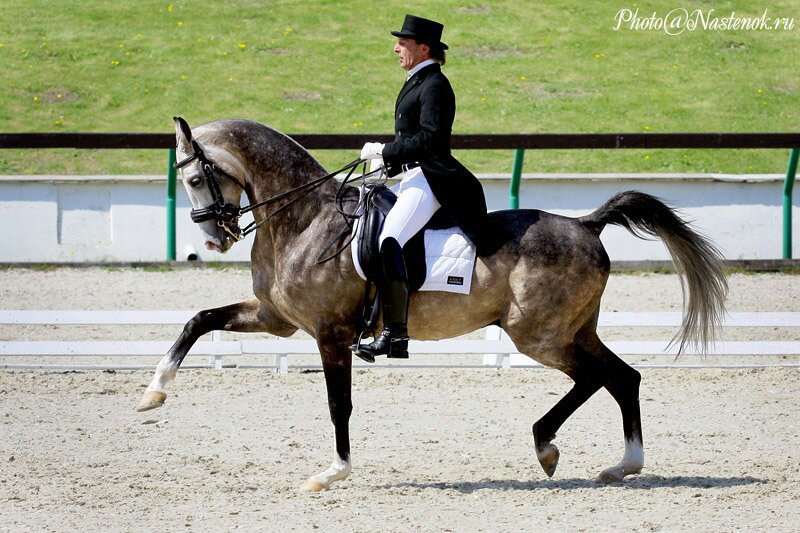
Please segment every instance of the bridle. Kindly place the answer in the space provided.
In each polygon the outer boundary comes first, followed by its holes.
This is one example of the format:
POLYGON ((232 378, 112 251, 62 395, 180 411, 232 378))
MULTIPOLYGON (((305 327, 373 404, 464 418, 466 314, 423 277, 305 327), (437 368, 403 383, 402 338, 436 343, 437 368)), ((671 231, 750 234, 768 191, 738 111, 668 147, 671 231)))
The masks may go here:
POLYGON ((193 222, 200 223, 214 219, 218 225, 237 241, 244 238, 243 230, 238 226, 238 219, 245 213, 241 208, 230 203, 226 203, 216 176, 219 175, 238 185, 243 191, 247 190, 245 184, 229 174, 207 158, 203 150, 195 140, 191 140, 194 151, 191 155, 180 161, 173 164, 173 168, 179 169, 187 165, 196 159, 200 161, 202 170, 208 184, 209 191, 213 200, 212 204, 206 207, 191 210, 190 215, 193 222))
MULTIPOLYGON (((173 164, 173 168, 180 169, 196 159, 200 161, 202 170, 208 184, 209 191, 212 197, 212 204, 205 207, 191 210, 190 215, 193 222, 200 223, 212 220, 236 241, 240 241, 285 208, 308 194, 327 181, 344 172, 349 171, 337 190, 335 199, 337 211, 344 217, 345 225, 336 237, 323 251, 323 256, 352 226, 350 220, 360 218, 360 203, 352 213, 344 212, 342 193, 346 184, 357 179, 364 180, 373 174, 382 172, 383 168, 370 172, 366 171, 366 160, 359 158, 349 163, 342 168, 294 188, 256 203, 241 207, 225 202, 217 176, 220 176, 234 183, 244 191, 249 192, 246 184, 223 170, 208 158, 197 142, 193 138, 191 142, 194 152, 184 159, 173 164), (259 221, 254 220, 243 229, 238 223, 241 216, 271 202, 284 198, 297 191, 303 191, 259 221), (357 176, 352 176, 358 165, 363 165, 362 173, 357 176)), ((326 259, 318 258, 317 263, 324 263, 342 252, 351 242, 353 237, 326 259)))

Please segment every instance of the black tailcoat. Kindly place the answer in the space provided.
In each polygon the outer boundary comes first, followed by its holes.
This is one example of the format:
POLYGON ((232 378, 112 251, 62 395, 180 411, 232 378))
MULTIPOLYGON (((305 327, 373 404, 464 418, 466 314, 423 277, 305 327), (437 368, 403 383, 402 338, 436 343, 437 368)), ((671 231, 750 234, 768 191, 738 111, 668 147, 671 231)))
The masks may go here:
POLYGON ((475 244, 479 255, 491 255, 504 241, 500 232, 489 223, 485 198, 481 184, 475 176, 451 155, 451 134, 456 108, 454 93, 439 64, 435 63, 421 69, 405 83, 397 98, 395 113, 395 141, 385 144, 382 154, 389 177, 402 172, 402 165, 418 162, 435 196, 442 208, 475 244))

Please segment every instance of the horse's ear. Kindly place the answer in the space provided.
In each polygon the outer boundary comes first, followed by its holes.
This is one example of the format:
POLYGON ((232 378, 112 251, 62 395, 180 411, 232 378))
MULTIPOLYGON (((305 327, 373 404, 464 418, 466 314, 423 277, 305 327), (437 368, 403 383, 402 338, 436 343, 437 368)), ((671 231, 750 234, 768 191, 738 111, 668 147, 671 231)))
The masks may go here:
POLYGON ((185 152, 191 152, 192 150, 191 146, 192 136, 191 129, 186 121, 181 117, 173 117, 176 133, 176 146, 183 148, 185 152))

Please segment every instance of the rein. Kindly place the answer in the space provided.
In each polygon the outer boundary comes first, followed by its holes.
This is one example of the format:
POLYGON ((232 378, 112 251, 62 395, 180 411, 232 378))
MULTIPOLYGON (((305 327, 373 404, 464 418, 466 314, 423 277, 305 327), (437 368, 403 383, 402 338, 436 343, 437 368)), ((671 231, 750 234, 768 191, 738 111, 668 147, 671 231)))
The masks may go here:
POLYGON ((184 159, 173 164, 173 168, 180 169, 195 160, 199 160, 212 197, 213 203, 207 207, 191 210, 190 215, 193 222, 198 223, 213 220, 236 241, 240 241, 257 229, 272 217, 337 175, 348 170, 347 175, 341 183, 335 196, 335 208, 345 221, 342 229, 321 253, 316 262, 322 264, 334 258, 347 248, 353 239, 354 235, 342 246, 329 256, 323 259, 323 255, 346 234, 347 230, 352 230, 351 220, 359 218, 361 206, 365 195, 361 193, 359 203, 351 214, 344 211, 342 193, 346 184, 359 179, 365 181, 367 177, 383 171, 383 167, 371 172, 366 172, 366 160, 358 158, 337 170, 259 202, 253 203, 245 207, 239 207, 226 202, 219 186, 217 174, 234 183, 244 191, 249 192, 246 184, 226 172, 207 158, 203 150, 196 141, 192 139, 193 153, 184 159), (303 191, 259 221, 253 221, 244 228, 239 227, 238 221, 241 216, 260 207, 284 198, 297 191, 303 191), (358 165, 363 165, 361 174, 353 178, 353 174, 358 165))

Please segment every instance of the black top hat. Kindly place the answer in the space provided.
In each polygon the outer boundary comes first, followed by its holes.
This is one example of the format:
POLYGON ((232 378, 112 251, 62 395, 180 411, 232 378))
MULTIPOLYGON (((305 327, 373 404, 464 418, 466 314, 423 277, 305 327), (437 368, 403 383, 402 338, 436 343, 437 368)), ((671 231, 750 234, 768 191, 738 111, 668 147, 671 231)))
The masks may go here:
POLYGON ((448 46, 440 41, 443 29, 443 24, 431 20, 406 14, 401 31, 391 31, 392 36, 410 38, 418 42, 426 43, 430 45, 439 45, 442 49, 447 50, 448 46))

